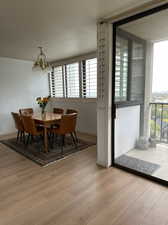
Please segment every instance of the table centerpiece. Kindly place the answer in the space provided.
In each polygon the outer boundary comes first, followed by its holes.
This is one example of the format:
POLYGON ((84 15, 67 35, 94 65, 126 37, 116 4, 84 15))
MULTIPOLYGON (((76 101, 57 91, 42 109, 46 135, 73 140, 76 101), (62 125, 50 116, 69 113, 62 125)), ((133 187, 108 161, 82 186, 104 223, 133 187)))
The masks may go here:
POLYGON ((50 96, 46 97, 40 97, 36 98, 37 103, 40 107, 41 109, 41 113, 44 114, 45 110, 46 107, 48 102, 49 102, 50 96))

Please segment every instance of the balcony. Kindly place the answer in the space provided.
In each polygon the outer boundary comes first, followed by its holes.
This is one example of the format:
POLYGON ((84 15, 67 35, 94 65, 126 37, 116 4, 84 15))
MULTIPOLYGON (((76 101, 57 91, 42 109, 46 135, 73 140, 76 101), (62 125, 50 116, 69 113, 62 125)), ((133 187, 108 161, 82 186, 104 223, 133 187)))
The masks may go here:
MULTIPOLYGON (((116 156, 116 160, 117 164, 132 169, 139 171, 152 176, 157 177, 164 180, 168 180, 168 103, 150 103, 150 116, 148 122, 148 130, 150 127, 150 137, 156 145, 151 145, 146 149, 142 149, 138 147, 136 143, 134 143, 133 148, 129 148, 124 152, 118 152, 121 154, 116 156)), ((129 107, 129 114, 128 114, 132 122, 136 112, 137 115, 138 105, 135 113, 131 114, 133 112, 133 108, 129 107)), ((124 111, 124 121, 127 121, 126 115, 126 111, 124 111)), ((131 133, 129 128, 129 135, 133 138, 133 133, 131 133)), ((124 144, 121 148, 125 150, 124 146, 126 142, 124 144)), ((148 140, 149 135, 145 136, 148 140)), ((119 148, 117 145, 116 147, 117 151, 119 148)), ((126 136, 128 141, 129 136, 126 136)), ((146 134, 149 134, 147 131, 146 134)), ((120 114, 117 115, 120 116, 120 114)), ((134 123, 135 126, 135 120, 134 123)), ((118 145, 121 146, 121 144, 118 145)), ((128 107, 127 110, 128 112, 128 107)), ((124 126, 127 127, 129 126, 124 126)))
POLYGON ((157 142, 164 143, 168 143, 168 103, 151 103, 151 112, 150 129, 150 134, 151 138, 156 140, 157 142))
POLYGON ((156 147, 149 147, 147 150, 143 151, 136 148, 133 149, 129 151, 126 155, 140 160, 144 160, 145 162, 152 163, 158 165, 158 169, 152 174, 152 176, 157 177, 164 180, 168 180, 168 103, 163 103, 158 102, 160 103, 150 103, 150 132, 150 138, 156 142, 156 147))

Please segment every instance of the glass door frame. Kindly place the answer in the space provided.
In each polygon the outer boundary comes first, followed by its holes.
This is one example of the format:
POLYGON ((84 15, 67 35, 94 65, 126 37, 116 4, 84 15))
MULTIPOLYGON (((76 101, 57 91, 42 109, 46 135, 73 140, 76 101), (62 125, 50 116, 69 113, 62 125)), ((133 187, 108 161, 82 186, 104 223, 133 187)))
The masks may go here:
POLYGON ((111 131, 112 135, 111 137, 112 145, 111 153, 112 159, 112 166, 126 171, 145 178, 151 180, 160 184, 168 186, 168 181, 149 175, 143 173, 126 167, 124 166, 119 165, 115 163, 115 124, 116 112, 115 93, 115 78, 116 74, 115 70, 116 66, 116 35, 117 27, 124 24, 137 20, 144 17, 149 16, 151 15, 167 9, 168 9, 168 3, 166 3, 159 6, 153 8, 136 14, 131 16, 117 21, 112 24, 113 28, 113 36, 112 34, 113 39, 112 44, 113 48, 112 57, 112 113, 111 111, 112 122, 111 126, 112 132, 111 131))

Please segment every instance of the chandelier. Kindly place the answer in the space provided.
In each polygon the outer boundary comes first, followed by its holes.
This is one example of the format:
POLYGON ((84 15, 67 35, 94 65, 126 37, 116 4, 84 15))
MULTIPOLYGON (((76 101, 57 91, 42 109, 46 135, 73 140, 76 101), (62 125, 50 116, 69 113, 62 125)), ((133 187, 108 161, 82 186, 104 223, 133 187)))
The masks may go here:
POLYGON ((37 58, 36 61, 35 61, 32 69, 36 71, 49 71, 51 68, 50 63, 49 65, 49 61, 48 63, 47 60, 46 56, 43 51, 42 47, 38 47, 40 51, 40 53, 37 58))

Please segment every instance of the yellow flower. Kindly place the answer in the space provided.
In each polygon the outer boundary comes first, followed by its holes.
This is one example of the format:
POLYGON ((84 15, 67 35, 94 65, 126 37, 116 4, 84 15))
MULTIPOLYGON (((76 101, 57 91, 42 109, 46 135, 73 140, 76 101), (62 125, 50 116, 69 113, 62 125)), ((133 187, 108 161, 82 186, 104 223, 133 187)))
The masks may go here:
POLYGON ((48 98, 46 97, 44 97, 43 100, 43 102, 48 102, 48 98))
POLYGON ((41 97, 39 97, 35 99, 37 100, 35 101, 40 101, 41 99, 41 97))

